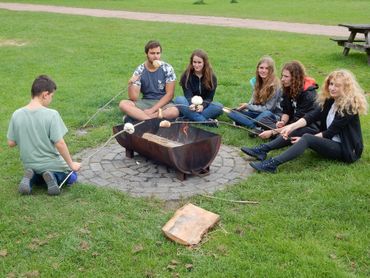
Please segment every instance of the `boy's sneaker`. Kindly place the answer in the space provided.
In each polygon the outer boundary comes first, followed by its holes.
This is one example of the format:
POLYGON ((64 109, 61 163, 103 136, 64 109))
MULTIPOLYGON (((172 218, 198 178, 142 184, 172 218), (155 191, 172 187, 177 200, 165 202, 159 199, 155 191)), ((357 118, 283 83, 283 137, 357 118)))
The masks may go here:
POLYGON ((261 161, 266 159, 267 155, 267 152, 263 151, 262 148, 263 145, 256 147, 253 148, 243 147, 242 146, 241 150, 248 155, 256 158, 261 161))
POLYGON ((19 193, 21 193, 23 195, 30 195, 31 193, 31 186, 30 182, 34 175, 34 171, 31 169, 26 169, 23 177, 19 185, 19 193))
POLYGON ((47 171, 42 174, 43 178, 47 185, 48 189, 48 195, 58 195, 60 194, 60 190, 56 179, 52 173, 48 171, 47 171))
POLYGON ((272 158, 270 159, 259 162, 251 162, 250 164, 253 168, 259 172, 265 172, 272 173, 276 173, 278 164, 276 160, 272 158))

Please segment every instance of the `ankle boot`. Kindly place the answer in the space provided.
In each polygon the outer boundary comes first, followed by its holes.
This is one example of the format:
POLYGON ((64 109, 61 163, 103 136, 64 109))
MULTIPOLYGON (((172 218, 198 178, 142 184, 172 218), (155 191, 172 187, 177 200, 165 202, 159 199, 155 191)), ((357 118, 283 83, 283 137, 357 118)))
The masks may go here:
POLYGON ((279 163, 276 159, 272 158, 269 158, 271 159, 260 161, 262 162, 251 162, 250 164, 253 168, 259 172, 265 172, 272 173, 276 173, 279 163))
POLYGON ((242 151, 248 155, 256 158, 261 161, 266 159, 267 155, 267 153, 269 150, 268 146, 266 144, 262 144, 262 145, 252 148, 244 147, 241 148, 242 151))

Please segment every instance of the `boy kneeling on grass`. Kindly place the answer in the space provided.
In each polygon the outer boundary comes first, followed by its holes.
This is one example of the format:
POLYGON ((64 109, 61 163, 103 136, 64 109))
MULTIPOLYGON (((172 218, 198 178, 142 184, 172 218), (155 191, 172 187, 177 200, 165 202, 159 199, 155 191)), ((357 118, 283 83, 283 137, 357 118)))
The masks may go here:
POLYGON ((7 135, 9 147, 19 146, 21 159, 25 169, 25 173, 19 185, 19 193, 26 195, 31 195, 32 185, 46 183, 49 195, 60 195, 59 185, 67 176, 70 171, 74 171, 65 183, 70 185, 77 180, 77 175, 76 171, 80 170, 81 164, 73 161, 63 137, 68 131, 59 113, 55 110, 47 108, 51 102, 54 94, 57 88, 53 80, 49 77, 45 75, 40 75, 34 81, 32 85, 31 94, 32 98, 28 105, 17 110, 13 114, 9 126, 7 135))

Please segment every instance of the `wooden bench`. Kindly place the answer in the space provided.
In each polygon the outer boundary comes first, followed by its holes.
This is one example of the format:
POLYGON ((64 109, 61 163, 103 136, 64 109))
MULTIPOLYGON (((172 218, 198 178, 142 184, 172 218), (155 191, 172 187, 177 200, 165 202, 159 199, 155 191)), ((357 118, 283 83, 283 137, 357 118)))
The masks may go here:
MULTIPOLYGON (((339 46, 341 43, 341 47, 344 42, 348 42, 348 38, 340 37, 333 37, 329 39, 338 43, 339 46)), ((364 42, 365 44, 365 39, 354 39, 353 42, 364 42)))
POLYGON ((368 65, 370 65, 370 38, 369 34, 370 30, 370 24, 339 24, 339 26, 347 27, 349 29, 350 33, 349 37, 347 38, 335 37, 329 39, 337 43, 339 46, 344 47, 343 53, 344 57, 348 55, 350 49, 354 49, 366 53, 368 58, 368 65), (360 33, 364 34, 364 39, 356 39, 356 34, 360 33))

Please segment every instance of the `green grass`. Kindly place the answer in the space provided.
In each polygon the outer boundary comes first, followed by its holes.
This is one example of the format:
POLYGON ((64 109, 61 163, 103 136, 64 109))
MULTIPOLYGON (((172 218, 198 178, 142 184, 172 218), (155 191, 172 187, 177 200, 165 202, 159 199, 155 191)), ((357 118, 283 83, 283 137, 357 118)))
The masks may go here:
MULTIPOLYGON (((276 61, 279 69, 284 62, 293 59, 301 60, 306 66, 309 74, 321 83, 326 74, 337 68, 346 68, 353 71, 366 91, 370 91, 369 68, 364 54, 352 53, 347 57, 343 57, 339 48, 326 37, 226 28, 153 23, 49 14, 9 12, 0 10, 0 40, 18 40, 28 43, 23 47, 0 46, 1 65, 0 72, 1 117, 0 122, 0 157, 2 174, 0 178, 0 251, 7 250, 6 255, 0 257, 0 275, 53 277, 171 277, 176 275, 194 277, 369 277, 369 199, 370 129, 369 116, 362 117, 365 151, 361 160, 351 165, 321 159, 310 150, 297 160, 282 165, 276 175, 255 174, 236 185, 215 195, 222 198, 260 200, 259 206, 241 205, 196 197, 171 205, 155 199, 132 198, 121 192, 85 184, 66 189, 57 197, 48 197, 41 188, 29 197, 19 196, 17 189, 22 173, 18 150, 6 147, 6 130, 12 112, 29 101, 30 86, 36 74, 47 73, 54 78, 59 88, 51 106, 60 112, 70 130, 65 139, 73 153, 103 143, 111 135, 111 126, 121 121, 121 115, 117 108, 118 100, 108 110, 97 117, 85 137, 78 137, 75 132, 96 110, 123 88, 135 67, 144 60, 143 45, 151 38, 160 39, 164 48, 164 59, 173 65, 178 75, 184 70, 192 49, 201 48, 207 50, 219 80, 216 99, 229 107, 249 98, 245 92, 259 56, 270 53, 276 61), (221 224, 207 235, 207 240, 196 249, 190 250, 167 240, 161 233, 160 229, 177 208, 188 201, 221 215, 221 224), (191 271, 186 269, 185 264, 193 264, 191 271)), ((222 134, 224 143, 237 146, 258 144, 258 140, 248 138, 245 132, 222 126, 216 131, 222 134)), ((181 94, 178 85, 175 93, 181 94)))
POLYGON ((1 1, 5 2, 33 3, 46 4, 65 6, 113 9, 136 11, 186 14, 246 18, 275 20, 280 21, 312 23, 317 23, 331 25, 336 25, 340 23, 358 23, 369 24, 370 6, 368 0, 357 0, 351 1, 343 0, 321 1, 317 0, 301 1, 269 0, 261 2, 257 0, 242 0, 232 4, 231 5, 230 0, 205 0, 206 5, 194 5, 195 0, 158 0, 154 1, 140 0, 40 0, 21 0, 17 1, 1 1))

